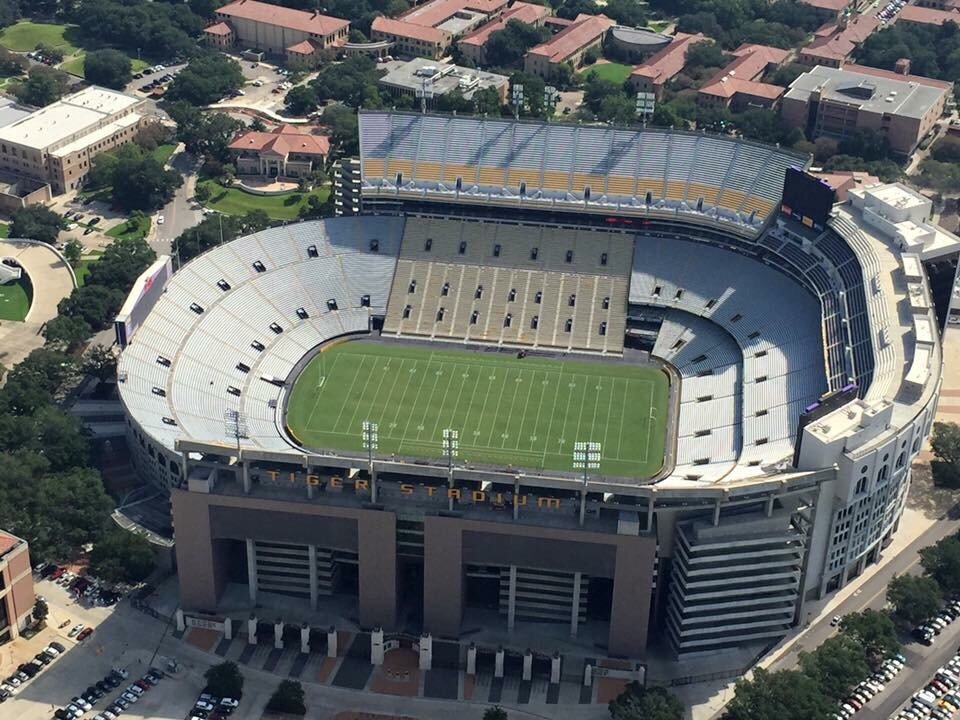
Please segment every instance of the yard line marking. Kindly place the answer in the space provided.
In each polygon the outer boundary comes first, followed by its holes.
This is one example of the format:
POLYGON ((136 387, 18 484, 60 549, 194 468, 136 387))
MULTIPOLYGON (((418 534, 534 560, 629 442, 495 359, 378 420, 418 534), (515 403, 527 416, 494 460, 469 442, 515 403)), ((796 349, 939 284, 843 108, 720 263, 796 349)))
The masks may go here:
MULTIPOLYGON (((431 431, 431 434, 436 434, 440 420, 446 405, 447 396, 450 388, 456 375, 457 364, 455 362, 448 373, 450 378, 442 399, 440 408, 435 414, 436 419, 435 420, 434 426, 431 431)), ((462 389, 463 379, 461 379, 461 391, 462 389)), ((445 367, 445 365, 441 367, 445 367)))
MULTIPOLYGON (((576 428, 575 433, 576 437, 569 439, 572 443, 581 440, 581 432, 582 416, 586 401, 586 394, 590 383, 589 376, 585 376, 583 384, 584 388, 583 395, 581 399, 576 428)), ((589 438, 583 438, 583 441, 593 441, 589 438)))
POLYGON ((621 412, 621 416, 618 430, 619 430, 617 437, 617 457, 619 458, 621 451, 622 439, 624 428, 625 411, 627 406, 630 386, 631 383, 628 381, 624 390, 624 404, 621 412))
POLYGON ((596 420, 597 410, 599 406, 599 401, 603 386, 602 382, 603 378, 599 376, 597 380, 598 384, 595 386, 596 392, 594 396, 595 400, 595 405, 592 420, 591 419, 590 434, 591 438, 593 438, 596 420))
POLYGON ((400 416, 404 408, 404 399, 413 379, 418 370, 419 360, 413 359, 413 366, 407 371, 407 379, 402 391, 400 400, 397 404, 397 410, 393 420, 391 423, 391 427, 398 427, 400 416))
MULTIPOLYGON (((505 419, 506 420, 503 432, 501 434, 502 442, 501 447, 505 448, 507 439, 509 438, 509 431, 514 409, 518 394, 517 389, 517 385, 523 381, 524 369, 518 369, 518 374, 513 386, 510 407, 505 419)), ((532 387, 532 383, 527 383, 528 386, 532 387)), ((529 390, 527 398, 529 400, 529 390)), ((521 417, 521 425, 522 423, 522 415, 521 417)))
POLYGON ((427 359, 426 367, 423 373, 421 373, 421 379, 420 384, 417 389, 416 397, 410 407, 406 424, 405 424, 398 448, 398 453, 402 446, 409 428, 409 425, 414 413, 414 409, 420 401, 421 393, 424 384, 429 374, 429 369, 433 359, 433 354, 432 351, 428 360, 427 359))
MULTIPOLYGON (((616 387, 616 380, 621 378, 613 378, 611 382, 611 391, 609 400, 607 404, 608 409, 606 421, 604 427, 604 432, 601 449, 607 446, 607 442, 606 442, 610 427, 610 417, 612 410, 613 399, 616 395, 615 391, 616 387)), ((626 385, 626 378, 625 380, 625 387, 626 385)))
POLYGON ((397 383, 402 374, 404 364, 407 359, 401 358, 400 366, 395 373, 393 382, 389 392, 384 397, 384 401, 382 405, 380 415, 376 421, 380 427, 379 431, 382 436, 386 437, 386 433, 390 430, 387 426, 383 426, 383 421, 386 414, 390 408, 390 398, 392 398, 397 383))
MULTIPOLYGON (((374 373, 370 372, 358 397, 356 402, 348 424, 348 430, 352 429, 355 417, 357 412, 363 405, 363 398, 370 382, 374 375, 374 373)), ((380 373, 380 383, 382 385, 383 373, 380 373)), ((378 391, 379 389, 379 383, 378 385, 378 391)))
MULTIPOLYGON (((318 406, 323 395, 322 391, 318 392, 312 409, 308 417, 305 427, 309 431, 311 427, 312 418, 318 406)), ((337 355, 330 370, 331 375, 336 365, 341 355, 337 355)), ((318 377, 323 368, 322 360, 318 367, 318 377)))
POLYGON ((654 393, 653 388, 653 383, 649 382, 650 392, 650 401, 648 405, 648 415, 646 424, 647 436, 645 445, 644 456, 642 462, 646 463, 648 458, 650 438, 652 434, 653 424, 652 419, 654 410, 653 405, 653 397, 654 393))
MULTIPOLYGON (((542 463, 545 464, 547 452, 551 438, 553 420, 556 416, 556 403, 559 396, 560 388, 562 385, 562 381, 564 366, 560 365, 561 370, 556 387, 557 391, 555 395, 553 407, 551 411, 547 434, 545 440, 542 463)), ((568 398, 567 410, 569 408, 569 396, 568 398)))
MULTIPOLYGON (((524 436, 523 431, 527 414, 530 398, 533 388, 538 385, 536 380, 537 374, 537 370, 532 370, 532 377, 528 385, 528 394, 526 399, 521 417, 520 426, 518 430, 518 437, 515 449, 519 449, 519 443, 524 436)), ((540 384, 541 392, 541 400, 543 386, 540 384)))
MULTIPOLYGON (((489 394, 490 386, 496 378, 492 376, 494 379, 487 378, 488 385, 487 390, 484 394, 484 401, 480 412, 477 416, 477 428, 473 431, 475 435, 479 436, 483 418, 490 393, 489 394)), ((461 444, 465 444, 467 437, 465 431, 461 435, 461 444)))
MULTIPOLYGON (((438 378, 444 373, 445 362, 441 360, 439 369, 433 372, 433 378, 431 384, 431 389, 425 405, 423 415, 420 422, 417 427, 417 439, 419 440, 422 432, 425 428, 427 417, 431 410, 433 397, 439 384, 438 378)), ((429 370, 429 363, 428 366, 427 375, 431 374, 429 370)), ((419 403, 419 395, 418 400, 419 403)))
MULTIPOLYGON (((475 414, 472 411, 475 395, 478 387, 482 378, 482 371, 477 371, 476 378, 468 404, 466 405, 467 413, 464 418, 461 433, 461 441, 465 441, 466 437, 466 432, 468 420, 475 414)), ((467 365, 468 374, 473 365, 467 365)))
POLYGON ((352 391, 357 379, 362 372, 365 360, 362 360, 356 371, 352 381, 348 389, 345 398, 345 402, 341 403, 341 408, 333 425, 333 429, 336 430, 339 426, 340 420, 345 409, 351 397, 352 391))
POLYGON ((510 379, 510 371, 506 371, 506 378, 501 382, 500 391, 498 397, 496 409, 495 408, 493 418, 490 424, 490 438, 489 442, 492 442, 497 426, 497 422, 499 415, 500 406, 504 392, 508 384, 508 380, 510 379))
MULTIPOLYGON (((466 368, 465 372, 461 373, 461 383, 456 400, 453 404, 449 422, 447 423, 447 427, 453 427, 456 418, 457 410, 461 407, 460 402, 465 385, 470 376, 469 369, 469 364, 464 367, 466 368)), ((438 413, 438 421, 439 419, 440 413, 438 413)), ((436 432, 436 426, 433 431, 436 432)))

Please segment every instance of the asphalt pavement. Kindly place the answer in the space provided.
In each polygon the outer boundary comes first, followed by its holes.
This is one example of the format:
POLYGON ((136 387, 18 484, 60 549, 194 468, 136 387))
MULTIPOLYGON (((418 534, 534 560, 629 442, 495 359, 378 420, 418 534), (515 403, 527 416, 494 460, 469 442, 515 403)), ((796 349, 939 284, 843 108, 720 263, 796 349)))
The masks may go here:
MULTIPOLYGON (((918 689, 926 684, 935 671, 955 653, 960 639, 960 621, 953 623, 938 637, 933 646, 927 647, 911 640, 901 650, 907 659, 905 667, 891 683, 856 715, 857 720, 886 720, 918 689)), ((886 605, 886 589, 889 582, 895 575, 920 573, 919 550, 934 544, 941 539, 960 530, 960 520, 942 518, 894 557, 859 589, 839 605, 833 614, 839 616, 869 608, 880 609, 886 605)), ((812 624, 787 653, 772 664, 769 670, 787 670, 797 666, 799 652, 813 650, 838 630, 830 625, 831 617, 826 617, 812 624)))
POLYGON ((193 197, 196 181, 196 175, 200 162, 195 156, 184 151, 176 154, 171 158, 170 166, 184 177, 184 183, 176 192, 173 199, 155 216, 153 226, 154 230, 148 239, 150 245, 159 254, 170 254, 172 240, 186 230, 198 224, 203 216, 199 209, 194 209, 195 203, 189 199, 193 197), (164 218, 164 224, 158 224, 156 220, 161 214, 164 218))

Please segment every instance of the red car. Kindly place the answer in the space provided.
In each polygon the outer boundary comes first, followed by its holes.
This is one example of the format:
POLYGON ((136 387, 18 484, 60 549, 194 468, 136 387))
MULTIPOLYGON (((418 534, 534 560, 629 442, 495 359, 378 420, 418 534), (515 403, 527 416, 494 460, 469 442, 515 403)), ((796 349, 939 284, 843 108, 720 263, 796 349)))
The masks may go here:
POLYGON ((84 640, 92 634, 94 628, 87 627, 80 631, 76 637, 77 642, 84 640))
POLYGON ((65 572, 65 567, 56 567, 49 577, 50 580, 56 580, 60 578, 65 572))

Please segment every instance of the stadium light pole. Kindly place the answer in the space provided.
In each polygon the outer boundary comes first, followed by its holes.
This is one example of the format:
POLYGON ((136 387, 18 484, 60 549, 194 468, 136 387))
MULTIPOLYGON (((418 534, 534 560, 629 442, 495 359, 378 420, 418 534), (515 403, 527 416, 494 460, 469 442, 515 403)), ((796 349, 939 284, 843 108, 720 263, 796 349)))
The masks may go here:
POLYGON ((368 451, 368 462, 371 485, 371 502, 377 503, 377 479, 374 470, 373 452, 378 448, 378 424, 368 421, 364 421, 362 425, 363 431, 363 447, 368 451))
POLYGON ((592 442, 575 442, 573 453, 573 468, 583 470, 583 486, 581 492, 581 498, 579 516, 579 525, 583 526, 585 519, 585 508, 589 471, 599 469, 601 448, 600 443, 592 442))
POLYGON ((512 103, 514 106, 514 113, 515 119, 519 119, 521 109, 523 104, 524 94, 523 84, 517 83, 513 85, 512 92, 512 103))
MULTIPOLYGON (((447 428, 442 431, 443 445, 443 451, 448 463, 448 489, 453 490, 453 458, 456 456, 459 445, 459 431, 447 428)), ((448 509, 453 511, 453 498, 452 493, 448 493, 448 509)))

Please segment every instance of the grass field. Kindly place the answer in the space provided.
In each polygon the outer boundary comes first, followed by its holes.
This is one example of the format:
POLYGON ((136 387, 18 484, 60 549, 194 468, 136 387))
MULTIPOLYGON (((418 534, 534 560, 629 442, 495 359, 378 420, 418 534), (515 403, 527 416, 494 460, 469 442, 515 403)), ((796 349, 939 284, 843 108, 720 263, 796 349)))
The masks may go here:
MULTIPOLYGON (((85 59, 85 52, 81 51, 58 66, 63 71, 79 77, 85 77, 84 65, 85 59)), ((141 71, 150 65, 145 61, 131 58, 131 64, 132 72, 136 73, 141 71)))
POLYGON ((86 278, 89 273, 91 265, 96 262, 102 254, 102 251, 91 251, 82 256, 81 261, 74 268, 78 286, 82 287, 85 283, 86 278))
POLYGON ((110 229, 105 234, 110 237, 119 238, 141 238, 146 236, 150 229, 151 221, 149 215, 137 218, 129 218, 110 229))
POLYGON ((288 404, 287 426, 304 446, 362 451, 361 427, 364 420, 378 423, 379 453, 442 457, 441 437, 444 427, 459 430, 458 463, 486 463, 552 470, 571 470, 573 444, 578 441, 601 442, 601 474, 648 477, 660 470, 664 451, 668 393, 668 377, 657 369, 626 364, 565 360, 426 348, 399 344, 355 341, 332 346, 311 361, 293 387, 288 404))
POLYGON ((28 279, 23 279, 6 285, 0 285, 0 320, 15 321, 19 322, 24 320, 29 310, 31 302, 31 290, 28 279))
POLYGON ((79 49, 71 40, 75 40, 77 26, 51 23, 39 23, 23 20, 4 29, 0 34, 0 44, 10 50, 17 52, 33 51, 39 43, 58 48, 63 51, 65 55, 71 55, 79 49))
POLYGON ((604 63, 599 62, 581 71, 581 76, 586 77, 594 73, 601 79, 618 83, 622 83, 629 77, 633 67, 612 62, 604 63))
POLYGON ((300 208, 306 206, 308 197, 313 194, 325 202, 330 192, 329 186, 324 186, 309 193, 293 191, 276 195, 258 195, 236 188, 225 188, 214 180, 206 179, 197 184, 209 187, 211 194, 210 199, 205 202, 206 206, 228 215, 243 215, 250 210, 264 210, 272 219, 287 220, 298 218, 300 208))

